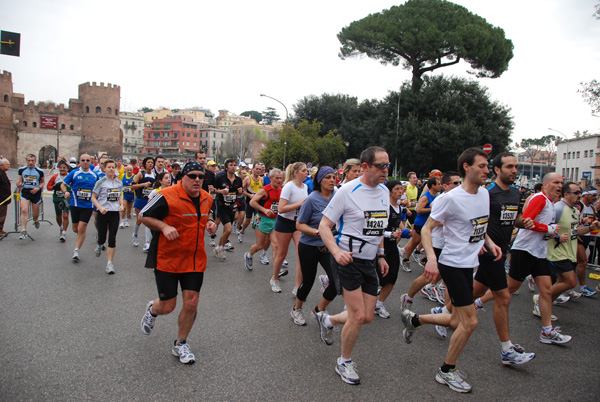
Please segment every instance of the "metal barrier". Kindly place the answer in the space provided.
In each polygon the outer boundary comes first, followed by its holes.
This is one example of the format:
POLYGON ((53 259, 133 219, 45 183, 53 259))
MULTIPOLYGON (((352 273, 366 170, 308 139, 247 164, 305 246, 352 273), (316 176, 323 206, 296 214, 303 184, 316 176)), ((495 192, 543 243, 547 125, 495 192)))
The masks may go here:
MULTIPOLYGON (((10 234, 21 234, 20 228, 22 227, 21 218, 20 193, 16 192, 12 194, 15 216, 14 231, 10 231, 1 237, 0 236, 0 241, 7 237, 10 234)), ((38 222, 46 222, 53 225, 50 221, 44 219, 44 207, 43 194, 42 194, 39 213, 38 222)), ((30 202, 28 213, 28 217, 27 222, 33 222, 32 204, 30 202)), ((35 240, 28 234, 28 238, 32 241, 35 240)))

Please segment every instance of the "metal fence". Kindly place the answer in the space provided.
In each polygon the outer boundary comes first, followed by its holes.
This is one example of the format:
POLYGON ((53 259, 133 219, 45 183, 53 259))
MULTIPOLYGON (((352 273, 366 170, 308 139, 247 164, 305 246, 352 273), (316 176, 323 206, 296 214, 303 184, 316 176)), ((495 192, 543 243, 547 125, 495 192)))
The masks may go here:
MULTIPOLYGON (((16 192, 12 195, 13 200, 15 220, 13 231, 8 231, 4 236, 0 237, 0 241, 7 237, 11 234, 20 234, 22 225, 21 218, 20 193, 16 192)), ((38 222, 44 222, 48 223, 52 226, 52 222, 44 219, 44 205, 43 194, 42 197, 42 201, 40 204, 40 209, 39 213, 38 222)), ((28 213, 27 222, 33 223, 33 218, 32 205, 30 202, 28 213)), ((28 234, 28 238, 33 241, 35 240, 28 234)))

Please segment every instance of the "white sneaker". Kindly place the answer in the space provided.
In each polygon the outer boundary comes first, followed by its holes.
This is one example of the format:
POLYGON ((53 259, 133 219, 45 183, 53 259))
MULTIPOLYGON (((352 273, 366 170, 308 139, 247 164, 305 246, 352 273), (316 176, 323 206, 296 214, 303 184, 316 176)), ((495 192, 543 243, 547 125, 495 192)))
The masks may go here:
POLYGON ((149 242, 145 242, 144 246, 143 247, 143 251, 144 253, 148 253, 150 247, 150 243, 149 242))
POLYGON ((329 279, 327 275, 321 275, 318 277, 320 284, 320 288, 322 295, 326 289, 329 285, 330 284, 329 279))
POLYGON ((563 304, 569 301, 570 299, 570 297, 565 294, 561 294, 553 301, 553 305, 556 305, 563 304))
POLYGON ((253 263, 252 254, 251 256, 249 252, 247 252, 244 254, 245 262, 245 267, 250 271, 252 271, 253 267, 253 263))
POLYGON ((126 218, 124 226, 127 227, 129 227, 130 226, 128 218, 127 220, 126 218))
POLYGON ((73 257, 72 255, 72 259, 74 262, 78 262, 80 261, 79 256, 79 252, 78 250, 74 250, 73 257))
POLYGON ((540 336, 540 342, 547 344, 564 344, 569 342, 573 339, 571 336, 562 334, 554 328, 553 328, 549 334, 545 334, 542 330, 540 336))
POLYGON ((390 318, 390 314, 389 313, 386 309, 383 303, 379 301, 377 301, 375 308, 375 313, 376 313, 382 318, 386 319, 390 318))
POLYGON ((231 241, 226 241, 228 242, 224 245, 223 250, 226 251, 233 252, 234 250, 234 246, 229 242, 231 241))
POLYGON ((125 227, 125 224, 123 220, 122 220, 119 225, 119 228, 122 229, 125 227))
POLYGON ((530 291, 535 292, 535 281, 531 275, 529 275, 525 278, 527 279, 527 284, 530 291))
POLYGON ((187 343, 179 344, 176 341, 172 349, 172 354, 177 357, 179 357, 180 362, 184 364, 193 364, 195 361, 195 356, 191 352, 187 343))
POLYGON ((106 273, 109 274, 114 274, 114 265, 112 261, 108 261, 106 267, 106 273))
POLYGON ((279 285, 279 282, 280 281, 271 279, 270 282, 272 292, 277 293, 281 293, 282 290, 281 289, 279 285))
MULTIPOLYGON (((539 294, 535 294, 533 297, 534 306, 533 313, 534 316, 541 317, 541 314, 539 308, 539 294)), ((551 321, 556 321, 559 319, 553 314, 551 314, 551 321)))
MULTIPOLYGON (((447 328, 443 326, 437 325, 435 325, 435 329, 439 336, 443 338, 447 338, 447 328)), ((443 313, 443 308, 441 307, 435 307, 430 310, 432 315, 433 314, 439 314, 443 313)))
POLYGON ((97 247, 95 249, 95 253, 96 257, 100 257, 102 251, 102 247, 101 245, 97 245, 97 247))
POLYGON ((209 245, 211 247, 215 247, 216 245, 215 240, 214 238, 210 238, 209 245))
POLYGON ((278 276, 278 277, 282 277, 288 275, 289 271, 285 268, 281 268, 279 273, 278 276))
POLYGON ((139 236, 133 235, 132 239, 132 243, 134 247, 138 247, 139 245, 139 241, 138 237, 139 236))
POLYGON ((282 264, 284 266, 288 266, 289 262, 288 264, 287 258, 286 260, 285 258, 282 264))
POLYGON ((295 324, 301 326, 305 326, 306 322, 303 316, 302 309, 298 309, 292 308, 291 313, 290 313, 293 320, 295 324))
POLYGON ((243 242, 244 233, 239 232, 238 235, 238 240, 240 243, 244 243, 243 242))
POLYGON ((260 254, 260 261, 262 265, 269 265, 269 259, 267 254, 268 253, 263 250, 260 254))
POLYGON ((224 251, 222 247, 215 247, 214 252, 218 260, 219 259, 220 261, 224 261, 226 260, 226 256, 224 251))

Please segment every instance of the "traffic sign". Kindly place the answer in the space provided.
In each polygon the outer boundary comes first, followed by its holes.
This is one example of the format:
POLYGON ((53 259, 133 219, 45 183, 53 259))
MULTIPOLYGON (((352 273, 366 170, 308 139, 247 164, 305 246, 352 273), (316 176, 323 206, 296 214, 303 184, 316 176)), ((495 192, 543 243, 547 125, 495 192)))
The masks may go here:
POLYGON ((489 155, 492 151, 492 145, 488 143, 483 146, 483 151, 487 154, 489 155))
POLYGON ((307 164, 307 168, 309 169, 313 167, 311 166, 313 166, 311 162, 309 162, 307 164))

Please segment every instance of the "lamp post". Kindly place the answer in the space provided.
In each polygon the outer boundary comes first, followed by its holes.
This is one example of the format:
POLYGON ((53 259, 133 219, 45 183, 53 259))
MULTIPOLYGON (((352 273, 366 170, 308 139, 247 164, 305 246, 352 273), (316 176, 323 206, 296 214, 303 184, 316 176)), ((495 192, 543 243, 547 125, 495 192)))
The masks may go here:
MULTIPOLYGON (((568 170, 569 149, 569 140, 567 136, 563 133, 557 130, 550 128, 548 128, 548 130, 556 132, 560 134, 565 137, 567 146, 567 156, 565 159, 565 172, 566 172, 568 177, 565 178, 568 180, 569 180, 571 175, 569 175, 568 170)), ((557 161, 558 159, 558 154, 557 156, 557 161)))
MULTIPOLYGON (((270 96, 264 94, 260 94, 261 97, 266 97, 271 99, 281 104, 284 108, 286 112, 286 123, 288 123, 289 116, 287 107, 279 100, 270 96)), ((284 128, 284 147, 283 166, 284 171, 286 167, 286 159, 287 139, 287 132, 284 128)))

